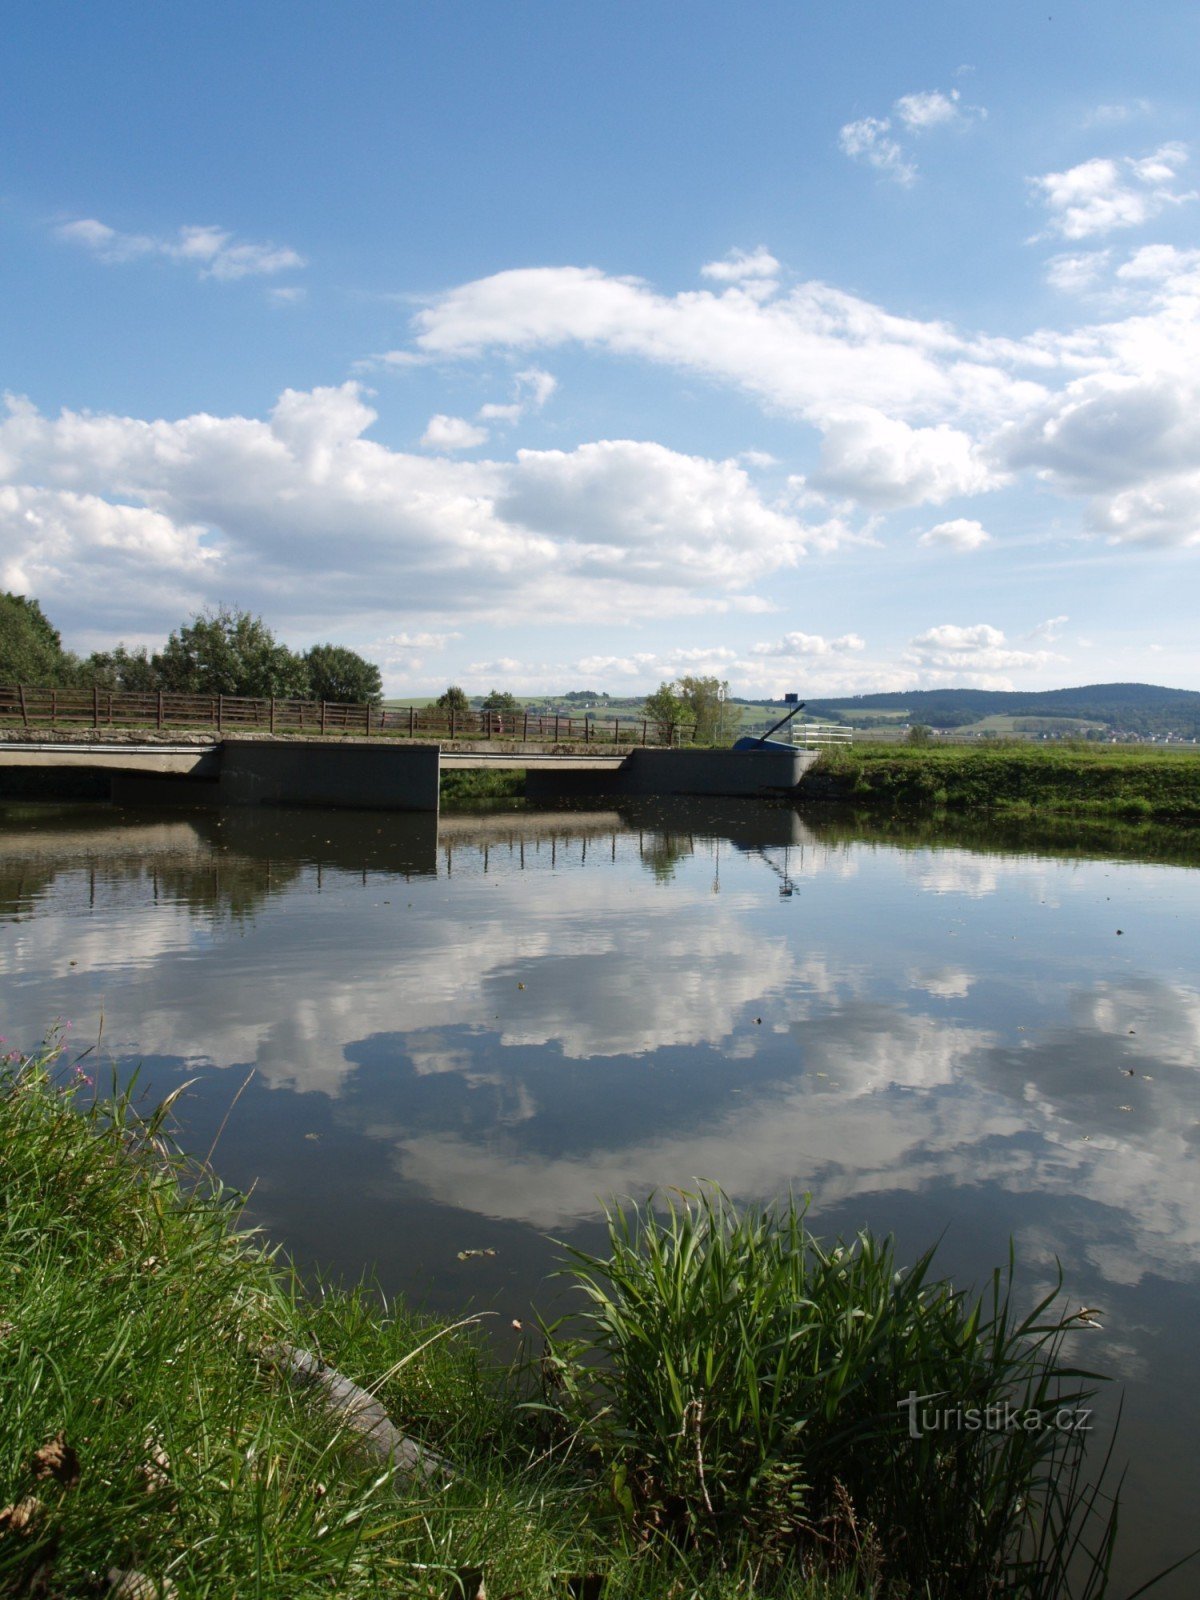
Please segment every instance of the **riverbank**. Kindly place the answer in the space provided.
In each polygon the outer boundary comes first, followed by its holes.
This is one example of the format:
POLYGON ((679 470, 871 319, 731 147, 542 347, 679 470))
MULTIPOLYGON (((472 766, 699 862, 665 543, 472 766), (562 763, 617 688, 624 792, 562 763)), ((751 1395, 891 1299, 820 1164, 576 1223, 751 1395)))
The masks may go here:
MULTIPOLYGON (((1088 1507, 1070 1478, 1078 1459, 1070 1433, 910 1434, 894 1397, 941 1388, 971 1403, 1078 1404, 1078 1385, 1061 1358, 1078 1317, 1017 1319, 1002 1282, 978 1305, 932 1277, 929 1258, 898 1274, 888 1246, 866 1236, 829 1252, 805 1232, 801 1211, 735 1213, 713 1193, 681 1202, 664 1220, 613 1215, 608 1256, 574 1261, 588 1311, 541 1342, 524 1368, 495 1370, 476 1321, 435 1326, 365 1291, 307 1293, 263 1240, 238 1231, 238 1200, 168 1141, 168 1105, 140 1116, 128 1095, 94 1101, 85 1062, 7 1060, 0 1084, 0 1273, 5 1402, 0 1409, 0 1593, 307 1596, 476 1595, 481 1571, 492 1596, 767 1596, 803 1600, 912 1595, 914 1578, 928 1596, 1101 1594, 1066 1585, 1061 1565, 1088 1507), (340 1374, 370 1392, 375 1446, 329 1398, 340 1374), (323 1385, 296 1385, 289 1351, 308 1351, 327 1364, 323 1385), (732 1285, 754 1314, 729 1316, 732 1285), (411 1442, 398 1449, 383 1413, 411 1442)), ((1105 1560, 1110 1522, 1094 1528, 1105 1560)))
POLYGON ((802 779, 796 794, 800 805, 845 805, 876 814, 930 811, 985 811, 1011 818, 1055 816, 1086 820, 1200 822, 1200 751, 1154 750, 1131 746, 1006 744, 904 746, 863 744, 826 750, 802 779))

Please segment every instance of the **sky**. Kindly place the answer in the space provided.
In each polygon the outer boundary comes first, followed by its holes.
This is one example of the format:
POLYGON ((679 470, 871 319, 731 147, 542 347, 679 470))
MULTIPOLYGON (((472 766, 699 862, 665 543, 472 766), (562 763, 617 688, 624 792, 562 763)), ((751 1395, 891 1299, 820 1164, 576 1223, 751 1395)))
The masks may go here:
POLYGON ((1200 15, 1194 0, 970 3, 580 0, 162 5, 45 0, 7 15, 0 159, 0 588, 37 596, 71 649, 161 645, 170 629, 213 605, 252 609, 290 644, 344 643, 379 661, 392 696, 444 689, 639 693, 683 673, 717 674, 739 695, 831 695, 963 685, 996 689, 1139 680, 1200 690, 1196 568, 1200 558, 1200 15))

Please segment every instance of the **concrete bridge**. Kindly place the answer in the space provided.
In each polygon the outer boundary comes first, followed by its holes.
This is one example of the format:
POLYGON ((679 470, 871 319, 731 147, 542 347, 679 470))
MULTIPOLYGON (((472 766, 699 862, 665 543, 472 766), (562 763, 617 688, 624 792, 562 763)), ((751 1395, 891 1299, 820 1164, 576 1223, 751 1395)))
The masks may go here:
POLYGON ((172 741, 130 737, 124 740, 60 736, 56 739, 0 738, 0 789, 5 769, 35 769, 51 774, 78 771, 109 775, 113 800, 122 805, 302 805, 437 813, 441 770, 526 770, 528 795, 538 798, 672 795, 750 798, 789 795, 817 752, 775 747, 761 751, 600 746, 562 747, 523 743, 474 745, 464 741, 419 743, 391 739, 263 738, 240 736, 172 741))

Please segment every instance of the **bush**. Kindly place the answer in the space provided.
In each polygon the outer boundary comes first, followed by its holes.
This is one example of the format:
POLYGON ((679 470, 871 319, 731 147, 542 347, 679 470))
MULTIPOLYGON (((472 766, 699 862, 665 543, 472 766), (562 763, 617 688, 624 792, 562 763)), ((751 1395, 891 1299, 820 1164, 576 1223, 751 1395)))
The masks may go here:
POLYGON ((1021 1318, 1013 1307, 1013 1261, 978 1300, 931 1276, 932 1251, 906 1271, 896 1271, 891 1244, 866 1234, 827 1249, 806 1230, 803 1207, 735 1212, 718 1190, 653 1209, 609 1212, 607 1258, 571 1250, 567 1270, 587 1298, 587 1309, 546 1329, 561 1410, 597 1453, 617 1504, 644 1535, 655 1531, 703 1549, 745 1534, 761 1552, 844 1559, 886 1579, 886 1591, 963 1597, 996 1595, 1055 1596, 1070 1592, 1065 1573, 1083 1527, 1094 1522, 1095 1558, 1085 1564, 1078 1593, 1104 1591, 1117 1510, 1101 1515, 1080 1476, 1084 1438, 1056 1428, 929 1431, 910 1437, 908 1396, 946 1396, 945 1405, 982 1409, 1006 1404, 1043 1417, 1087 1403, 1091 1377, 1064 1362, 1064 1342, 1078 1318, 1053 1314, 1054 1293, 1021 1318))

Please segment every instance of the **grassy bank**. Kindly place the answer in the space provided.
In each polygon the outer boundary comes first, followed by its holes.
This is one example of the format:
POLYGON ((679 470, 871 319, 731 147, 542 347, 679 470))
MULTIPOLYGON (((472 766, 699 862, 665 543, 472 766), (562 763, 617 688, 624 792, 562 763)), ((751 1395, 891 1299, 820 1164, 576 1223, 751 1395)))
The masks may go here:
POLYGON ((768 1595, 783 1599, 1102 1594, 1114 1519, 1080 1492, 1081 1437, 1056 1429, 911 1433, 898 1401, 943 1390, 968 1407, 1009 1401, 1043 1415, 1076 1405, 1088 1386, 1065 1358, 1078 1318, 1059 1319, 1048 1302, 1019 1319, 1001 1274, 979 1302, 934 1279, 929 1258, 900 1273, 887 1246, 867 1237, 826 1250, 806 1233, 801 1211, 735 1213, 718 1194, 683 1199, 668 1213, 613 1214, 608 1255, 572 1261, 584 1310, 548 1334, 525 1369, 493 1371, 476 1327, 435 1328, 363 1292, 306 1294, 259 1239, 237 1231, 238 1201, 168 1143, 165 1107, 142 1118, 126 1096, 96 1103, 81 1072, 49 1057, 8 1063, 0 1080, 0 1594, 103 1594, 110 1568, 149 1575, 142 1594, 279 1597, 473 1594, 479 1568, 493 1597, 600 1594, 607 1600, 768 1595), (312 1351, 376 1395, 404 1433, 453 1462, 452 1477, 404 1478, 364 1456, 360 1440, 316 1396, 280 1375, 282 1344, 312 1351), (1082 1532, 1099 1557, 1065 1578, 1082 1532))
POLYGON ((480 801, 517 800, 524 798, 525 774, 523 770, 468 769, 443 769, 440 779, 440 801, 443 806, 452 806, 480 801))
POLYGON ((892 812, 938 808, 963 811, 986 810, 1010 815, 1055 814, 1102 820, 1154 820, 1188 822, 1200 820, 1200 751, 1151 750, 1127 746, 996 744, 973 746, 950 745, 916 747, 861 745, 824 751, 799 786, 802 800, 851 804, 867 811, 892 812))

